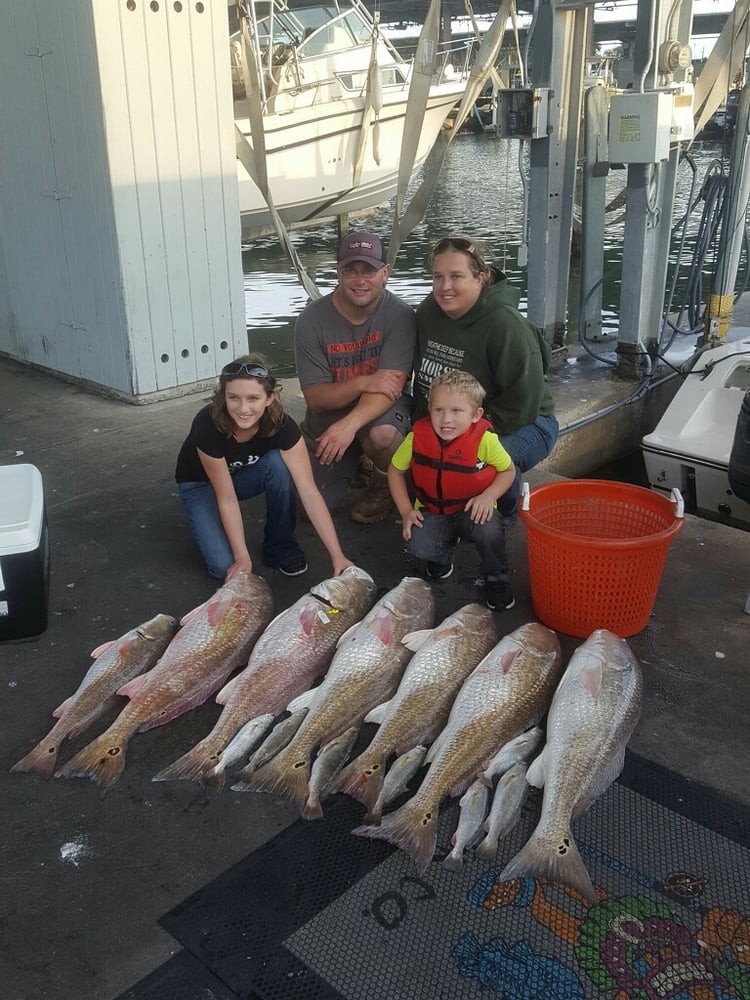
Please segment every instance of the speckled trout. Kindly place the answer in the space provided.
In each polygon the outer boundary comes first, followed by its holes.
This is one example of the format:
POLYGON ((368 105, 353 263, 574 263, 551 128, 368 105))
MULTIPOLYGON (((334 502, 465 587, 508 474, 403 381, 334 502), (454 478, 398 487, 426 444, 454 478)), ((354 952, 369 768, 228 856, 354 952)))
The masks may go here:
POLYGON ((592 903, 597 902, 597 895, 571 833, 571 819, 581 815, 609 786, 622 771, 626 746, 640 717, 643 684, 640 666, 625 640, 605 630, 596 630, 574 653, 552 700, 547 721, 545 749, 529 768, 526 781, 531 785, 544 788, 542 810, 539 822, 527 843, 500 874, 502 880, 523 876, 542 877, 569 885, 592 903))
POLYGON ((216 701, 224 707, 211 733, 174 763, 157 774, 153 780, 186 779, 203 780, 217 788, 223 787, 224 769, 221 765, 222 754, 236 734, 248 720, 266 713, 277 715, 285 709, 291 700, 307 689, 326 671, 334 654, 337 642, 348 629, 362 619, 374 602, 377 589, 373 580, 362 568, 349 567, 339 576, 324 580, 271 621, 254 646, 246 667, 226 684, 217 695, 216 701))
POLYGON ((204 702, 221 687, 231 672, 248 659, 251 648, 272 617, 272 596, 268 583, 254 574, 241 573, 234 576, 207 601, 183 620, 185 624, 172 640, 156 665, 146 673, 130 681, 118 690, 119 694, 127 696, 129 701, 108 729, 56 772, 56 777, 91 777, 105 792, 119 778, 124 768, 127 746, 133 734, 162 725, 204 702))
POLYGON ((379 600, 363 620, 348 631, 340 641, 326 676, 315 693, 304 721, 288 746, 266 764, 247 776, 246 788, 277 793, 295 802, 305 818, 318 818, 323 814, 317 801, 308 804, 310 771, 313 754, 353 726, 360 726, 369 711, 391 697, 397 688, 407 662, 413 653, 401 640, 411 631, 432 627, 434 620, 434 598, 430 587, 424 580, 408 577, 379 600))
POLYGON ((164 652, 178 629, 178 621, 171 616, 159 614, 113 641, 102 644, 90 653, 94 660, 76 691, 51 714, 58 720, 44 739, 28 754, 11 768, 12 771, 34 771, 47 779, 51 776, 56 765, 60 747, 65 738, 74 738, 85 730, 101 715, 118 703, 115 692, 131 679, 152 668, 164 652))
POLYGON ((464 681, 481 660, 495 645, 499 639, 492 611, 473 603, 463 607, 440 623, 435 629, 407 635, 405 641, 415 652, 392 699, 368 714, 365 721, 379 723, 379 729, 365 751, 343 770, 333 787, 366 804, 371 814, 382 789, 387 759, 394 753, 400 755, 416 746, 431 743, 445 726, 455 698, 464 681))
POLYGON ((365 826, 354 829, 354 834, 387 840, 412 855, 421 873, 427 868, 435 852, 439 809, 444 797, 461 795, 487 765, 500 747, 536 723, 547 709, 561 673, 561 649, 555 633, 540 624, 530 622, 507 635, 484 657, 459 690, 445 727, 435 744, 437 751, 417 792, 396 811, 385 816, 380 826, 365 826))

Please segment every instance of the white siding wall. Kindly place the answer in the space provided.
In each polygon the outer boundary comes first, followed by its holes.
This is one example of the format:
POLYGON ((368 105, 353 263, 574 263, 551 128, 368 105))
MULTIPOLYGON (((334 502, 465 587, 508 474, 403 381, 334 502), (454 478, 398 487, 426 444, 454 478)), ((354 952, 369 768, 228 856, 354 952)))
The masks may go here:
POLYGON ((0 351, 135 397, 182 387, 213 377, 225 361, 247 348, 225 4, 214 0, 131 0, 92 0, 0 0, 0 271, 0 351))

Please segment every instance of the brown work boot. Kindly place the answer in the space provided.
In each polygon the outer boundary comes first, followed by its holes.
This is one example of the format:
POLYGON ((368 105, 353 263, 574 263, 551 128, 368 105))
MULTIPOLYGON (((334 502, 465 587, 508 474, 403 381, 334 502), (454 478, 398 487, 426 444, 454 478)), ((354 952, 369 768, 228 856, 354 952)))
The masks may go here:
POLYGON ((364 496, 354 504, 351 510, 351 519, 357 523, 372 524, 383 521, 394 509, 394 504, 388 487, 386 475, 376 470, 371 477, 368 488, 364 496))

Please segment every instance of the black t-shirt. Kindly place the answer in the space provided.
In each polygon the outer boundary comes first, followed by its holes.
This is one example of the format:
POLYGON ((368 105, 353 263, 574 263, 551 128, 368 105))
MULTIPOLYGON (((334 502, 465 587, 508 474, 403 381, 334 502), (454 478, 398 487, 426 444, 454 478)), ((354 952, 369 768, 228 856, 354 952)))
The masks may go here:
POLYGON ((301 437, 300 429, 292 418, 285 415, 276 433, 269 437, 255 436, 246 442, 239 442, 233 437, 228 437, 216 427, 210 415, 210 409, 206 405, 194 418, 190 432, 179 452, 175 473, 177 483, 190 482, 207 482, 208 478, 198 455, 197 449, 212 457, 225 459, 231 472, 253 464, 268 452, 275 449, 286 451, 293 447, 301 437))

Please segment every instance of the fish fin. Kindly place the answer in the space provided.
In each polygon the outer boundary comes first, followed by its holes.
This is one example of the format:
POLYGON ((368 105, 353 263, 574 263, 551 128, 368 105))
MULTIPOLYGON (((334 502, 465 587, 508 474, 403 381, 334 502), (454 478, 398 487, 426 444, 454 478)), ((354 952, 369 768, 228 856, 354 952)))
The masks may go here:
POLYGON ((419 650, 424 643, 432 636, 434 629, 422 629, 409 633, 403 637, 401 641, 403 645, 413 652, 419 650))
POLYGON ((498 846, 497 841, 486 836, 478 845, 475 850, 475 855, 482 860, 492 863, 496 862, 498 846))
MULTIPOLYGON (((110 640, 96 647, 90 654, 91 658, 94 659, 98 658, 110 649, 114 645, 117 640, 110 640)), ((132 647, 132 642, 128 645, 132 647)))
POLYGON ((201 612, 201 610, 209 603, 206 601, 192 609, 192 610, 186 613, 179 621, 179 625, 183 627, 201 612))
POLYGON ((30 752, 10 768, 10 772, 34 772, 46 779, 50 778, 55 768, 59 751, 59 743, 49 744, 49 736, 35 746, 30 752))
POLYGON ((225 767, 216 766, 203 777, 202 782, 205 786, 210 788, 214 791, 219 792, 223 790, 225 783, 225 767))
POLYGON ((597 700, 602 686, 603 670, 603 663, 600 659, 592 657, 590 660, 585 661, 578 675, 578 680, 581 687, 590 694, 593 699, 597 700))
POLYGON ((80 719, 77 725, 70 728, 67 733, 67 739, 75 739, 83 732, 97 719, 108 712, 122 706, 122 699, 116 695, 112 695, 104 700, 100 705, 94 707, 85 717, 80 719))
POLYGON ((301 817, 306 820, 313 820, 322 819, 324 816, 322 805, 318 799, 313 800, 308 797, 301 812, 301 817))
POLYGON ((410 800, 394 812, 384 816, 379 826, 359 826, 352 831, 354 835, 384 840, 405 851, 413 858, 420 874, 426 871, 435 852, 437 840, 437 822, 439 811, 437 806, 426 809, 410 800))
POLYGON ((385 761, 382 756, 367 756, 366 752, 346 766, 337 777, 336 781, 331 790, 343 793, 363 803, 370 809, 377 800, 382 789, 385 772, 385 761))
POLYGON ((370 630, 380 641, 385 646, 390 645, 393 637, 393 616, 389 611, 385 611, 372 619, 367 626, 370 630))
POLYGON ((546 757, 546 751, 542 751, 530 764, 526 773, 526 781, 530 786, 538 788, 543 788, 545 783, 546 777, 545 765, 546 757))
MULTIPOLYGON (((246 783, 249 789, 277 794, 295 803, 301 812, 309 796, 309 782, 311 766, 309 753, 302 754, 294 750, 293 746, 283 750, 260 768, 248 775, 246 783)), ((245 776, 244 768, 240 773, 241 778, 245 776)))
POLYGON ((221 705, 225 705, 237 685, 241 675, 242 674, 238 674, 225 683, 218 692, 215 699, 216 703, 221 705))
POLYGON ((220 745, 207 737, 201 741, 171 764, 153 776, 151 781, 184 780, 202 781, 207 774, 218 764, 221 754, 220 745))
POLYGON ((286 711, 292 714, 300 711, 309 709, 311 703, 317 691, 317 688, 310 688, 291 700, 286 707, 286 711))
POLYGON ((116 693, 124 697, 131 698, 136 697, 148 681, 148 672, 135 677, 119 688, 116 693))
POLYGON ((127 750, 127 738, 116 742, 105 732, 86 746, 68 762, 55 772, 55 778, 87 777, 92 779, 104 793, 118 780, 124 770, 127 750))
POLYGON ((229 610, 234 606, 234 598, 232 594, 219 590, 215 596, 206 603, 207 616, 209 624, 212 628, 216 628, 229 610))
POLYGON ((462 871, 464 867, 463 851, 458 852, 452 851, 442 860, 442 867, 449 871, 458 872, 462 871))
POLYGON ((51 713, 53 717, 57 719, 61 719, 69 708, 74 696, 70 696, 57 708, 51 713))
POLYGON ((521 652, 520 648, 505 653, 502 655, 499 666, 504 674, 508 674, 511 670, 515 661, 521 652))
POLYGON ((367 713, 364 719, 364 722, 381 725, 388 712, 391 701, 391 699, 377 706, 367 713))
POLYGON ((624 766, 625 747, 614 757, 606 769, 600 776, 597 782, 587 792, 586 796, 579 802, 575 804, 572 815, 574 819, 582 815, 598 797, 604 793, 620 774, 624 766))
POLYGON ((313 627, 320 613, 324 613, 321 607, 306 606, 301 610, 300 617, 300 624, 304 635, 308 637, 311 635, 313 627))
POLYGON ((555 882, 564 884, 572 888, 591 904, 597 903, 598 898, 592 882, 569 829, 557 845, 543 840, 535 831, 525 845, 506 866, 499 875, 499 881, 507 881, 514 878, 527 877, 542 878, 555 882))

